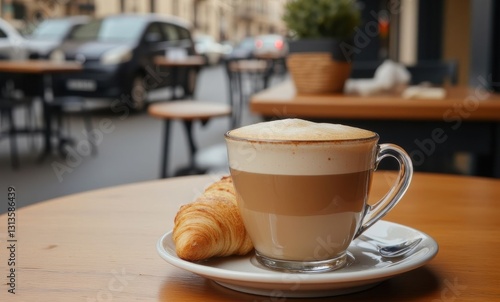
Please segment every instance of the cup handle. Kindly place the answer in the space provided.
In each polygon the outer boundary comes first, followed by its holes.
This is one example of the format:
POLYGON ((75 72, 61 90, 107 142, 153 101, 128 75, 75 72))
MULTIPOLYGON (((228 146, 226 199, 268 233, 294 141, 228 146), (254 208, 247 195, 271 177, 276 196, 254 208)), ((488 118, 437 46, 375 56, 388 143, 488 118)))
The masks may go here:
POLYGON ((405 151, 399 146, 392 144, 379 144, 378 152, 375 164, 375 170, 376 170, 381 160, 387 157, 391 157, 397 160, 399 164, 399 173, 395 182, 391 188, 382 199, 373 205, 365 205, 364 213, 361 225, 354 237, 356 238, 389 212, 401 199, 409 187, 413 173, 413 167, 411 159, 405 151))

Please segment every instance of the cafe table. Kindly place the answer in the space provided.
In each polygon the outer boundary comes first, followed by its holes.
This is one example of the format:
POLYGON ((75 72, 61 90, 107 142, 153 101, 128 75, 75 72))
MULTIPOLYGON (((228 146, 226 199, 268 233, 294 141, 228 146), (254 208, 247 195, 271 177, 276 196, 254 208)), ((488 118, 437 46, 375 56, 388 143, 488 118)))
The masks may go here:
POLYGON ((250 102, 251 111, 268 119, 296 117, 321 122, 341 123, 372 130, 380 134, 382 141, 396 143, 408 151, 416 166, 422 164, 435 153, 440 152, 449 155, 458 152, 468 152, 479 155, 478 175, 500 177, 500 95, 489 90, 485 86, 469 87, 455 86, 445 88, 446 93, 444 99, 404 99, 400 93, 366 96, 342 94, 331 94, 305 95, 297 94, 292 81, 287 80, 252 96, 250 102))
MULTIPOLYGON (((0 215, 0 280, 0 301, 263 301, 283 301, 294 300, 280 296, 279 290, 272 296, 260 296, 227 289, 208 279, 169 264, 159 256, 156 245, 159 239, 172 229, 174 217, 180 205, 190 202, 219 177, 214 175, 183 177, 129 184, 66 196, 15 209, 0 215), (11 287, 8 283, 14 284, 15 294, 7 292, 11 287)), ((498 200, 500 193, 500 180, 496 179, 438 174, 416 173, 407 193, 400 202, 384 219, 422 232, 433 238, 440 246, 436 256, 417 268, 394 275, 372 288, 338 297, 339 301, 497 301, 500 296, 500 226, 498 200)), ((395 172, 379 171, 374 174, 370 201, 376 200, 384 194, 396 176, 395 172)), ((332 297, 314 298, 301 298, 302 301, 335 301, 332 297)), ((21 206, 23 192, 11 190, 13 196, 21 206)), ((9 188, 3 187, 3 201, 7 202, 9 188)), ((301 274, 294 274, 295 280, 301 280, 301 274)))
POLYGON ((10 61, 0 61, 0 73, 13 77, 21 75, 35 76, 36 81, 27 86, 31 87, 35 86, 35 93, 42 99, 43 105, 43 113, 44 125, 43 129, 44 141, 44 149, 42 156, 47 155, 51 152, 52 148, 51 142, 52 132, 51 126, 52 122, 52 111, 50 107, 50 103, 53 98, 52 89, 52 76, 56 74, 81 71, 82 67, 81 63, 73 61, 32 60, 14 60, 10 61))
POLYGON ((179 99, 176 94, 176 88, 180 83, 181 70, 187 72, 189 91, 185 91, 181 101, 151 104, 147 112, 152 116, 163 120, 163 144, 161 156, 161 162, 160 177, 165 178, 168 174, 168 158, 170 142, 170 135, 171 121, 176 120, 181 121, 185 129, 189 148, 190 161, 187 167, 177 170, 174 175, 179 175, 202 174, 205 169, 197 167, 195 163, 195 156, 197 149, 193 136, 193 126, 195 121, 199 121, 204 125, 212 118, 229 115, 231 114, 231 108, 225 105, 208 102, 202 102, 194 99, 195 86, 199 69, 206 64, 206 60, 202 56, 196 55, 173 57, 165 56, 155 56, 154 62, 157 66, 169 68, 171 72, 172 86, 172 100, 179 99), (193 98, 188 100, 187 97, 193 98))
POLYGON ((192 87, 186 87, 191 91, 185 91, 183 97, 190 96, 194 93, 197 74, 198 74, 198 69, 202 67, 205 63, 204 57, 197 55, 191 55, 189 56, 182 56, 178 58, 170 58, 166 56, 156 56, 154 59, 154 64, 160 67, 166 67, 171 69, 172 81, 172 99, 177 99, 176 92, 176 88, 180 82, 179 78, 181 73, 181 69, 185 69, 188 73, 187 75, 189 83, 187 84, 192 87))
POLYGON ((254 59, 235 59, 225 62, 225 66, 229 82, 229 93, 230 103, 233 109, 233 120, 231 126, 233 128, 240 126, 243 107, 247 102, 249 96, 257 91, 267 87, 273 60, 269 59, 264 59, 256 58, 254 59))

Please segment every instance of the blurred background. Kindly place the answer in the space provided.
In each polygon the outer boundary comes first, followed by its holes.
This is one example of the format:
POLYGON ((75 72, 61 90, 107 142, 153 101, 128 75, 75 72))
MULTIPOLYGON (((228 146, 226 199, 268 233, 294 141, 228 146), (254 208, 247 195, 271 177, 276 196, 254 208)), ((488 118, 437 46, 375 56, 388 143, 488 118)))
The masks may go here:
MULTIPOLYGON (((19 166, 13 168, 9 138, 5 136, 0 139, 0 191, 11 185, 16 186, 20 206, 68 194, 115 185, 158 178, 162 138, 162 122, 148 115, 145 109, 149 103, 172 99, 175 94, 168 83, 152 87, 142 87, 148 78, 162 75, 166 71, 131 69, 144 61, 137 53, 146 54, 145 58, 174 47, 181 48, 190 55, 202 55, 206 64, 198 71, 194 83, 188 74, 180 76, 182 90, 201 102, 207 101, 227 104, 232 95, 226 62, 235 59, 252 59, 261 52, 272 53, 279 57, 286 57, 289 33, 282 19, 285 0, 0 0, 0 58, 4 60, 49 60, 54 61, 75 60, 84 64, 82 74, 58 75, 53 77, 54 95, 83 97, 85 112, 69 109, 63 120, 65 133, 73 138, 74 147, 88 138, 84 131, 95 130, 104 123, 109 131, 101 131, 96 154, 72 154, 66 150, 56 150, 42 161, 37 160, 43 143, 37 135, 25 135, 17 137, 19 166), (163 42, 158 34, 175 44, 158 49, 155 43, 163 42), (94 129, 86 129, 85 118, 90 111, 94 129), (132 99, 127 107, 117 106, 128 97, 132 99)), ((483 85, 496 90, 500 74, 500 5, 491 0, 356 0, 361 13, 363 32, 374 33, 358 42, 362 44, 354 63, 361 70, 388 59, 410 66, 428 60, 457 61, 457 85, 483 85)), ((194 136, 200 149, 223 143, 223 133, 231 128, 231 118, 212 119, 207 125, 195 125, 194 136)), ((173 124, 170 173, 188 163, 188 147, 181 125, 173 124)), ((19 124, 37 125, 41 124, 43 105, 35 103, 29 115, 24 107, 13 110, 19 124)), ((276 69, 265 86, 272 85, 288 77, 285 65, 276 69)), ((262 120, 244 106, 240 125, 262 120)), ((8 127, 6 115, 0 121, 3 130, 8 127)), ((19 85, 29 86, 33 84, 25 79, 19 85)), ((1 203, 0 211, 5 211, 5 203, 1 203)))
MULTIPOLYGON (((375 19, 379 24, 379 34, 368 42, 368 46, 358 55, 357 60, 374 60, 385 57, 398 58, 407 63, 437 58, 448 59, 458 59, 460 63, 460 82, 467 82, 471 58, 471 39, 479 43, 473 44, 485 49, 477 51, 481 53, 492 52, 497 43, 494 33, 498 26, 498 21, 494 18, 498 10, 492 1, 453 0, 403 0, 399 1, 379 0, 359 0, 363 21, 367 23, 375 19), (408 8, 395 12, 391 9, 402 5, 408 8)), ((24 34, 31 34, 40 22, 46 19, 82 15, 98 18, 112 14, 127 13, 153 13, 173 15, 189 21, 193 26, 194 35, 201 35, 200 40, 210 40, 230 46, 243 41, 245 37, 271 33, 286 35, 287 31, 281 18, 286 0, 153 0, 1 0, 1 16, 24 34)))

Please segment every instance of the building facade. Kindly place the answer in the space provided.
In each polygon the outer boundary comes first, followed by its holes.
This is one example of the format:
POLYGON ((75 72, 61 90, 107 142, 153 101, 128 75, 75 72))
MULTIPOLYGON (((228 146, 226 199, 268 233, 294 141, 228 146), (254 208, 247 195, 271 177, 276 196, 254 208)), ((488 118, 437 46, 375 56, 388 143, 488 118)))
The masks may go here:
POLYGON ((142 13, 152 12, 162 14, 174 15, 189 21, 193 26, 195 32, 210 35, 219 41, 226 40, 238 41, 242 39, 246 36, 264 33, 285 33, 285 26, 281 19, 283 8, 286 0, 165 0, 95 0, 96 9, 95 16, 102 16, 115 13, 125 13, 129 12, 142 13))
POLYGON ((97 17, 102 17, 110 14, 127 13, 154 13, 177 16, 186 20, 192 24, 195 33, 207 34, 220 41, 225 40, 238 41, 247 36, 268 33, 285 33, 285 27, 281 19, 285 0, 144 0, 0 0, 1 4, 0 9, 1 16, 18 28, 27 28, 32 27, 42 19, 74 15, 89 15, 97 17))

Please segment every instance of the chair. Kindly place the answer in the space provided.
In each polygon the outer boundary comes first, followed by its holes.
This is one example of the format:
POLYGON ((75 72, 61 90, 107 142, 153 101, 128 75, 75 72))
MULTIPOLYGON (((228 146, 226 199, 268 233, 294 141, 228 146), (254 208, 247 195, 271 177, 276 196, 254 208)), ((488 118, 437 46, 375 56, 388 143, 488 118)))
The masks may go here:
POLYGON ((22 133, 33 133, 34 131, 33 127, 18 128, 16 124, 15 113, 16 108, 24 107, 27 113, 26 120, 30 124, 33 116, 33 107, 34 99, 29 97, 14 96, 12 89, 7 87, 11 84, 6 81, 1 81, 2 92, 0 98, 0 127, 5 119, 7 122, 7 130, 0 132, 0 138, 6 136, 9 138, 11 162, 12 168, 16 170, 19 166, 19 162, 17 140, 17 134, 22 133))
POLYGON ((232 59, 226 61, 225 64, 226 73, 228 77, 229 99, 229 103, 232 109, 231 128, 235 128, 239 126, 241 122, 243 107, 250 95, 267 87, 268 86, 272 67, 267 60, 259 59, 232 59))
MULTIPOLYGON (((69 123, 64 124, 64 119, 71 114, 77 111, 82 113, 86 130, 89 133, 92 131, 92 126, 90 114, 85 107, 85 99, 81 97, 61 94, 52 88, 52 78, 38 75, 26 74, 18 74, 13 79, 15 88, 20 90, 26 98, 38 99, 42 99, 44 128, 36 131, 42 132, 50 138, 45 143, 51 144, 51 140, 54 135, 57 139, 59 155, 66 156, 66 152, 65 145, 74 143, 75 142, 63 133, 65 132, 69 133, 69 123)), ((91 140, 89 135, 89 141, 92 156, 97 153, 95 143, 91 140)), ((45 146, 45 149, 40 157, 40 160, 49 154, 52 146, 45 146)))
POLYGON ((51 112, 56 118, 56 134, 58 141, 58 150, 61 155, 66 156, 66 151, 64 145, 74 143, 70 136, 70 126, 68 121, 65 126, 63 119, 66 117, 79 111, 82 115, 85 129, 87 133, 88 140, 91 150, 90 149, 92 155, 97 155, 97 147, 94 141, 92 141, 90 133, 93 129, 90 113, 86 107, 85 99, 78 96, 55 96, 51 102, 46 105, 51 112), (64 136, 64 132, 68 132, 67 136, 64 136))

